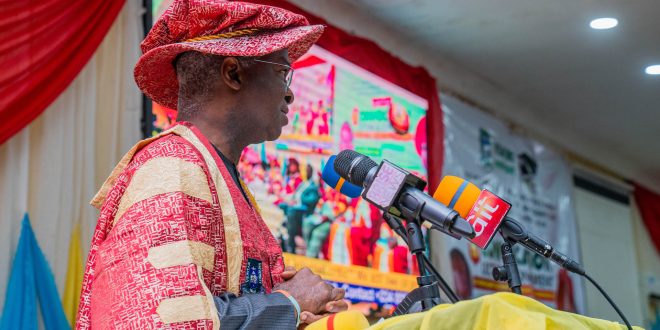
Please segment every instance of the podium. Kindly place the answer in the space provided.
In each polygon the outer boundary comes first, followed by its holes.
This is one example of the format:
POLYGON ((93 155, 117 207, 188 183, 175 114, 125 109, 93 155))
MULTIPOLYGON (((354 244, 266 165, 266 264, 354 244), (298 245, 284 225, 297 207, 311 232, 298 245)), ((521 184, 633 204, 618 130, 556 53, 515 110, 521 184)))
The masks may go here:
MULTIPOLYGON (((425 312, 411 314, 392 317, 370 327, 366 327, 366 318, 363 322, 352 312, 345 312, 337 314, 339 318, 346 319, 345 324, 351 324, 347 329, 392 330, 405 330, 409 329, 432 330, 444 329, 459 330, 487 329, 500 330, 552 330, 567 329, 576 330, 585 329, 610 329, 615 330, 626 329, 626 325, 615 322, 598 319, 553 309, 531 298, 511 293, 501 292, 455 303, 439 305, 425 312)), ((337 324, 329 325, 327 319, 322 319, 311 325, 307 329, 338 329, 337 324)), ((643 329, 638 326, 633 329, 643 329)))
MULTIPOLYGON (((378 324, 372 326, 367 329, 374 330, 417 329, 423 330, 440 329, 467 330, 478 329, 522 329, 526 330, 569 329, 573 330, 584 329, 627 329, 624 324, 589 317, 553 309, 531 298, 511 293, 501 292, 452 304, 439 305, 426 312, 406 315, 390 318, 378 324)), ((637 329, 643 328, 633 327, 637 329)))

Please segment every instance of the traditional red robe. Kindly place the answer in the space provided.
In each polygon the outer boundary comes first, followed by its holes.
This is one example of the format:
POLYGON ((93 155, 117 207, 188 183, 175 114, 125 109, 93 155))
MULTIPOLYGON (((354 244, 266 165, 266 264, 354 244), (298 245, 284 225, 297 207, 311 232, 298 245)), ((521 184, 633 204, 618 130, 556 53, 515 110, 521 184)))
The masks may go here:
POLYGON ((93 238, 85 273, 77 321, 77 329, 86 329, 91 327, 139 329, 164 328, 220 328, 220 323, 212 296, 227 292, 239 295, 243 293, 269 293, 274 285, 280 283, 284 266, 280 247, 259 214, 253 199, 251 205, 245 199, 211 144, 196 127, 187 123, 181 123, 158 136, 142 141, 129 151, 117 166, 92 202, 101 211, 93 238))

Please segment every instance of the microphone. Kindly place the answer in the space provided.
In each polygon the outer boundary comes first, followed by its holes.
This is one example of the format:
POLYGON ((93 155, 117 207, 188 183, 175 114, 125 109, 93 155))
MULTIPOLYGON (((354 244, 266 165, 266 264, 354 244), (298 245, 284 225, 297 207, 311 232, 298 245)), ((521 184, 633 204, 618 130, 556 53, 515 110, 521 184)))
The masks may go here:
POLYGON ((472 225, 475 231, 475 237, 470 241, 482 249, 486 249, 496 234, 511 207, 510 204, 487 190, 481 191, 476 186, 469 182, 460 178, 452 176, 445 176, 434 193, 434 198, 450 208, 455 210, 472 225))
POLYGON ((336 157, 337 156, 333 155, 329 159, 322 172, 322 180, 327 184, 334 189, 347 196, 351 198, 355 198, 360 196, 362 192, 362 187, 354 185, 348 182, 337 173, 334 169, 334 165, 336 157))
MULTIPOLYGON (((334 169, 334 164, 336 156, 332 154, 323 170, 322 177, 323 181, 334 189, 347 196, 353 198, 359 197, 363 191, 361 187, 354 185, 340 177, 338 173, 334 169)), ((388 213, 384 213, 384 218, 386 222, 390 227, 403 238, 407 245, 407 235, 405 232, 405 228, 399 220, 388 213)), ((444 232, 447 234, 457 239, 461 239, 461 236, 452 233, 444 232)), ((422 225, 428 229, 432 228, 431 224, 425 221, 422 225)))
POLYGON ((554 262, 567 270, 585 276, 585 271, 580 264, 562 253, 555 250, 553 246, 544 240, 526 230, 522 224, 506 215, 508 208, 502 206, 510 204, 488 190, 479 191, 477 186, 461 178, 453 176, 444 176, 434 195, 435 199, 455 210, 475 227, 475 236, 471 241, 483 249, 488 246, 493 235, 498 229, 505 239, 522 245, 536 253, 554 262))
MULTIPOLYGON (((388 226, 393 230, 404 240, 406 244, 411 250, 417 246, 423 246, 423 244, 420 245, 418 241, 409 239, 409 233, 403 225, 399 217, 393 215, 387 212, 383 212, 383 217, 388 226)), ((438 284, 443 291, 452 303, 459 301, 458 297, 455 294, 433 266, 428 258, 425 254, 422 253, 418 256, 438 280, 438 284)), ((326 166, 323 171, 323 180, 330 185, 334 187, 335 183, 327 182, 340 175, 334 170, 334 166, 326 166)), ((460 235, 435 227, 429 222, 423 222, 422 225, 427 228, 430 229, 434 228, 457 239, 461 239, 460 235)), ((363 188, 351 184, 349 181, 343 184, 355 187, 358 191, 357 196, 361 194, 363 188)), ((328 165, 334 165, 337 156, 332 155, 328 161, 328 165)), ((463 220, 468 226, 470 224, 463 220)), ((420 270, 424 267, 420 266, 420 270)))
POLYGON ((474 237, 475 233, 471 225, 454 210, 445 206, 423 192, 426 182, 386 160, 379 165, 368 157, 352 150, 343 150, 337 156, 334 162, 334 169, 340 176, 356 186, 364 187, 363 198, 383 211, 399 217, 403 215, 406 219, 419 219, 431 223, 432 227, 455 237, 458 235, 470 238, 474 237))

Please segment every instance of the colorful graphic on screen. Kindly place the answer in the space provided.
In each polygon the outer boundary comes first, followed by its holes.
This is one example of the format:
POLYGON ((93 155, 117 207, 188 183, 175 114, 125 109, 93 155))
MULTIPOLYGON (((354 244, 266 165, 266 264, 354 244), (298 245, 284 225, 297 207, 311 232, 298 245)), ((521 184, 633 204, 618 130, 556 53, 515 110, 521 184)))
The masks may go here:
POLYGON ((349 198, 336 192, 320 180, 321 172, 330 155, 335 154, 344 149, 353 149, 379 161, 386 158, 417 175, 426 179, 426 131, 424 125, 427 106, 426 100, 412 94, 318 47, 314 47, 310 52, 293 65, 296 70, 291 88, 295 95, 295 102, 290 106, 289 125, 285 127, 279 140, 249 147, 244 152, 239 168, 248 187, 253 191, 268 225, 282 243, 283 251, 327 260, 337 264, 370 267, 381 271, 413 274, 417 272, 412 257, 403 243, 383 222, 381 213, 361 198, 349 198))

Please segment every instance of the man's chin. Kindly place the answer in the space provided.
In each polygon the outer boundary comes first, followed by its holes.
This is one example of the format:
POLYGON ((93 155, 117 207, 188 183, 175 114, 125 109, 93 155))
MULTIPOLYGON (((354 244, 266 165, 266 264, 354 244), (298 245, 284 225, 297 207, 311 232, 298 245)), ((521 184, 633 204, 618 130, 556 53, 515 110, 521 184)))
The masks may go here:
POLYGON ((266 139, 266 141, 273 141, 278 140, 281 135, 282 131, 281 127, 277 132, 273 132, 271 135, 270 133, 266 139))

